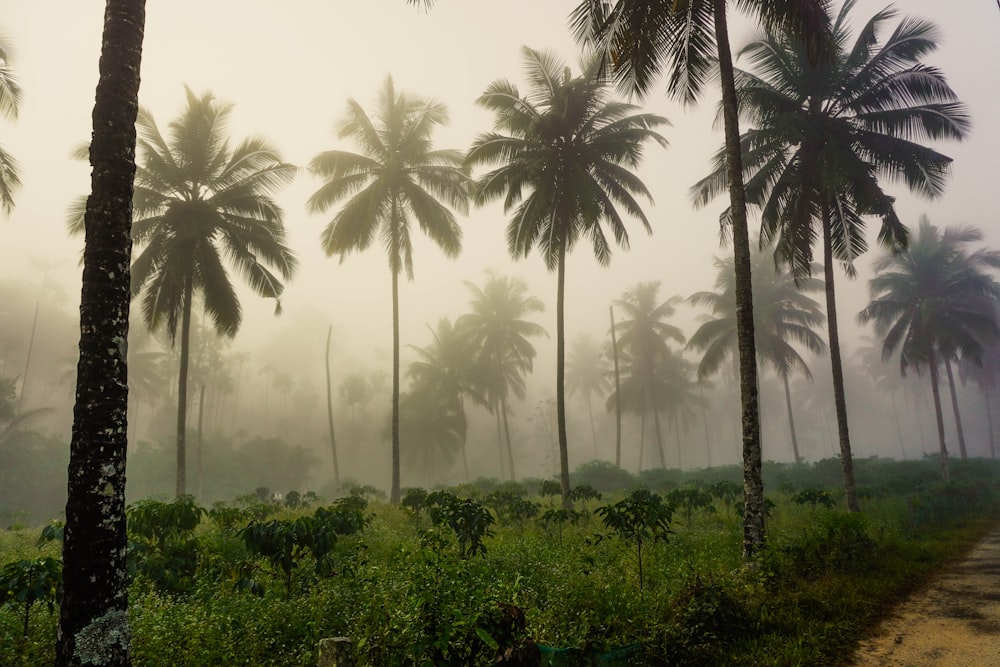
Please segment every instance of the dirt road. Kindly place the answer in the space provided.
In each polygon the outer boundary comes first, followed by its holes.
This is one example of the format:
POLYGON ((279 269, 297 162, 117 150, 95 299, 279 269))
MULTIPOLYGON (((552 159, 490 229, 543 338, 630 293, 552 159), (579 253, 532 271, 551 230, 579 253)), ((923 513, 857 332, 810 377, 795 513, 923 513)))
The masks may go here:
POLYGON ((977 667, 1000 666, 1000 529, 993 532, 971 551, 965 559, 948 568, 925 588, 912 595, 879 625, 871 637, 862 641, 858 650, 844 665, 858 667, 977 667))

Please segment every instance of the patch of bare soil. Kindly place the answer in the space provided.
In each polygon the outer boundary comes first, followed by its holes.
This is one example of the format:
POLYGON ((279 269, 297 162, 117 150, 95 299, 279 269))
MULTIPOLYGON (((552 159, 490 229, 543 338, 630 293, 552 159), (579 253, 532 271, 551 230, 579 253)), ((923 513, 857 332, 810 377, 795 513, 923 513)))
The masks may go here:
POLYGON ((860 645, 858 649, 844 665, 858 667, 975 667, 1000 666, 1000 528, 992 533, 959 562, 949 567, 931 581, 927 587, 917 592, 896 608, 860 645))

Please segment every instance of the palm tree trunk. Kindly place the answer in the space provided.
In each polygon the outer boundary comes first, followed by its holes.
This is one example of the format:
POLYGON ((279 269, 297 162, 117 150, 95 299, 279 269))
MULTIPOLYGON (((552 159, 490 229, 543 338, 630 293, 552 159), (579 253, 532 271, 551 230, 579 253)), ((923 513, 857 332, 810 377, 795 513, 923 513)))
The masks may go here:
POLYGON ((197 440, 196 477, 196 484, 194 494, 196 498, 200 498, 202 493, 203 467, 202 465, 203 461, 202 453, 203 449, 203 425, 205 394, 205 385, 202 381, 199 394, 199 404, 197 434, 197 440))
POLYGON ((568 453, 568 441, 566 427, 564 376, 565 364, 565 333, 564 310, 566 243, 564 239, 559 242, 557 276, 557 339, 556 382, 557 426, 559 447, 560 469, 560 478, 562 493, 562 509, 572 509, 572 501, 570 497, 570 487, 568 453))
POLYGON ((503 431, 500 412, 499 401, 495 401, 493 410, 496 421, 498 450, 500 469, 500 477, 503 477, 506 473, 505 456, 503 435, 503 431))
POLYGON ((665 470, 667 468, 665 458, 665 454, 659 418, 659 410, 654 396, 651 396, 652 411, 653 415, 655 432, 657 440, 658 451, 661 468, 665 470))
POLYGON ((704 397, 703 386, 699 382, 699 390, 702 401, 701 407, 702 411, 706 450, 706 460, 707 468, 712 468, 711 445, 708 422, 708 415, 704 397))
POLYGON ((33 348, 36 332, 39 307, 40 303, 40 298, 36 300, 36 305, 34 311, 33 321, 29 340, 29 344, 26 356, 25 364, 18 401, 17 408, 19 413, 22 408, 29 376, 30 364, 32 356, 33 348))
POLYGON ((194 276, 188 276, 188 282, 184 288, 181 330, 181 339, 178 386, 177 446, 176 457, 176 480, 175 495, 179 497, 186 494, 186 447, 187 387, 189 363, 190 332, 193 285, 191 281, 194 276))
POLYGON ((390 502, 398 505, 401 499, 400 484, 399 412, 400 374, 400 345, 398 291, 398 267, 392 267, 392 316, 393 338, 393 375, 392 398, 392 441, 391 445, 392 471, 390 502))
POLYGON ((641 410, 640 429, 640 438, 639 457, 637 473, 641 473, 643 466, 644 450, 646 431, 646 407, 644 402, 641 410))
POLYGON ((678 471, 682 470, 682 447, 681 436, 680 421, 679 417, 675 417, 673 422, 675 439, 677 450, 678 471))
POLYGON ((131 221, 139 79, 145 14, 144 0, 107 0, 90 153, 92 167, 91 190, 85 213, 86 238, 80 308, 80 335, 77 382, 70 453, 63 551, 63 583, 54 662, 59 667, 84 664, 125 667, 131 664, 127 594, 125 494, 128 395, 126 351, 130 300, 131 221))
POLYGON ((512 454, 512 445, 509 427, 508 414, 509 410, 506 398, 501 398, 501 412, 506 445, 506 451, 509 474, 510 481, 515 481, 516 479, 513 455, 512 454))
POLYGON ((951 401, 957 434, 960 452, 960 456, 962 460, 967 460, 967 452, 960 412, 958 402, 956 389, 951 365, 950 358, 946 356, 944 359, 944 363, 948 380, 951 401))
POLYGON ((942 473, 943 478, 946 482, 950 480, 950 474, 947 445, 946 447, 943 417, 939 388, 939 375, 936 356, 931 351, 929 362, 933 402, 937 424, 937 429, 939 442, 942 473))
POLYGON ((802 459, 798 445, 791 400, 789 383, 787 374, 783 374, 782 377, 784 388, 786 407, 788 415, 791 441, 795 463, 798 464, 802 462, 802 459))
POLYGON ((989 445, 990 455, 991 459, 995 459, 995 435, 990 396, 990 391, 988 386, 984 386, 982 391, 984 398, 986 410, 986 414, 988 423, 989 445))
POLYGON ((613 311, 613 305, 609 305, 609 309, 610 319, 615 381, 616 413, 616 447, 615 464, 617 468, 621 467, 622 424, 619 358, 615 327, 615 323, 613 311))
POLYGON ((326 343, 325 362, 328 423, 328 430, 331 447, 335 486, 335 491, 339 492, 340 486, 340 478, 337 451, 333 413, 330 362, 330 347, 332 335, 332 325, 329 325, 326 343))
POLYGON ((832 255, 832 232, 829 211, 824 200, 822 207, 824 270, 829 346, 833 379, 834 397, 840 449, 840 455, 847 507, 852 512, 860 511, 855 481, 846 406, 846 399, 840 350, 834 282, 834 261, 832 255))
POLYGON ((592 433, 592 440, 595 460, 599 459, 600 457, 599 449, 597 439, 592 407, 592 401, 590 393, 588 392, 586 397, 587 403, 589 420, 592 433))
POLYGON ((738 108, 726 13, 726 0, 714 0, 714 18, 719 66, 726 151, 726 165, 729 189, 734 251, 735 282, 734 289, 737 307, 737 340, 739 352, 744 481, 743 554, 749 560, 763 547, 765 539, 764 494, 763 489, 761 439, 758 406, 756 356, 754 332, 749 239, 740 139, 738 108))

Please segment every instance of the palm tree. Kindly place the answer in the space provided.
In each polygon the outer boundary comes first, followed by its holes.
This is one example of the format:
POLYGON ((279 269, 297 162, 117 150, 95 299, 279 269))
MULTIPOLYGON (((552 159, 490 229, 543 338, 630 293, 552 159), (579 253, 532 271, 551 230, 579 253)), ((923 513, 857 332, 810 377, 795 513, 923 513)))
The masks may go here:
MULTIPOLYGON (((793 343, 800 344, 812 353, 824 352, 827 346, 813 328, 824 322, 820 305, 803 292, 818 290, 821 286, 820 280, 809 278, 801 280, 798 285, 790 274, 782 273, 767 253, 755 252, 752 256, 755 343, 759 363, 766 363, 774 369, 784 386, 792 449, 796 464, 802 461, 795 428, 788 377, 798 368, 810 381, 812 377, 809 367, 793 343)), ((717 275, 714 291, 697 292, 689 297, 691 304, 710 307, 712 315, 703 322, 688 342, 688 346, 703 353, 697 376, 703 380, 718 372, 727 358, 735 359, 737 351, 737 311, 735 295, 735 274, 732 258, 716 259, 717 275)))
POLYGON ((144 322, 151 331, 163 325, 173 344, 180 328, 180 352, 178 390, 176 495, 186 494, 186 450, 187 394, 192 302, 197 293, 218 334, 234 337, 242 321, 242 308, 223 259, 243 278, 257 295, 278 300, 283 290, 282 281, 291 278, 298 262, 286 244, 281 211, 271 195, 295 176, 295 167, 282 161, 277 151, 261 138, 251 137, 231 148, 224 134, 232 106, 218 103, 209 92, 199 97, 186 87, 187 106, 183 113, 169 124, 167 137, 162 134, 149 110, 140 109, 138 121, 140 163, 137 169, 132 234, 135 244, 144 247, 132 263, 132 295, 140 297, 144 322))
POLYGON ((557 348, 556 390, 557 420, 563 505, 571 507, 565 408, 564 373, 565 344, 564 325, 565 257, 581 237, 589 237, 597 261, 604 267, 610 262, 611 248, 601 222, 606 223, 619 246, 628 248, 628 235, 619 208, 639 219, 648 232, 652 231, 635 195, 651 198, 648 191, 632 170, 639 165, 645 144, 649 139, 664 147, 667 141, 654 129, 668 123, 664 117, 637 112, 633 105, 607 100, 607 88, 599 71, 599 60, 592 58, 582 66, 583 73, 575 78, 556 56, 524 47, 523 53, 530 90, 523 96, 512 82, 497 79, 476 102, 496 115, 496 131, 478 135, 467 158, 470 165, 497 165, 476 182, 475 202, 478 206, 503 196, 505 212, 513 214, 507 228, 508 250, 513 257, 526 257, 537 244, 548 269, 557 272, 556 340, 557 348))
MULTIPOLYGON (((12 50, 4 35, 0 34, 0 116, 11 119, 16 119, 19 111, 21 96, 21 89, 11 68, 12 50)), ((21 183, 18 172, 18 165, 17 160, 0 146, 0 208, 6 214, 10 214, 14 205, 13 192, 21 183)))
POLYGON ((399 410, 399 314, 398 281, 401 271, 413 280, 412 241, 410 223, 414 217, 422 230, 451 258, 461 251, 461 230, 450 207, 463 213, 467 210, 468 178, 462 167, 463 156, 459 151, 434 149, 430 140, 434 129, 447 123, 447 112, 442 104, 397 91, 391 77, 387 77, 379 95, 374 116, 370 116, 355 99, 348 100, 346 113, 338 128, 339 139, 352 138, 360 150, 359 154, 335 149, 321 153, 310 162, 309 170, 324 179, 324 184, 308 199, 307 208, 312 212, 324 212, 336 203, 346 200, 344 205, 326 226, 321 237, 322 246, 328 255, 338 254, 342 261, 353 252, 365 251, 377 238, 386 247, 392 281, 393 345, 392 429, 392 477, 390 499, 394 504, 400 501, 399 410))
POLYGON ((483 389, 489 381, 491 369, 477 360, 470 332, 454 324, 447 318, 442 318, 431 332, 432 343, 425 347, 411 346, 420 358, 409 365, 408 374, 414 383, 411 394, 429 392, 434 395, 445 413, 455 420, 466 481, 470 481, 466 451, 467 419, 464 402, 468 398, 481 405, 487 405, 483 389))
POLYGON ((924 217, 904 253, 882 255, 874 266, 876 275, 868 282, 872 301, 857 315, 861 323, 874 322, 878 332, 883 338, 883 359, 887 360, 899 347, 901 376, 910 368, 929 371, 937 425, 943 477, 948 480, 949 472, 939 388, 939 365, 946 360, 958 357, 981 363, 983 340, 995 339, 1000 332, 995 319, 995 301, 1000 295, 1000 285, 984 270, 1000 268, 1000 252, 982 249, 969 253, 966 247, 982 239, 982 233, 972 227, 952 227, 941 231, 924 217))
MULTIPOLYGON (((770 30, 743 49, 758 74, 738 72, 737 87, 741 113, 755 128, 741 137, 749 203, 762 209, 762 245, 776 240, 778 253, 789 262, 796 277, 810 275, 814 245, 819 238, 822 249, 830 349, 841 458, 848 509, 859 510, 854 478, 834 290, 834 259, 844 262, 849 277, 854 275, 853 260, 866 250, 863 215, 879 215, 883 220, 878 240, 886 247, 904 247, 907 233, 894 212, 893 198, 883 192, 879 178, 902 180, 913 191, 932 198, 942 192, 951 159, 922 145, 928 139, 965 137, 970 119, 938 69, 921 64, 921 58, 936 48, 936 31, 930 22, 905 18, 880 46, 879 30, 897 14, 889 8, 873 15, 852 45, 847 17, 856 2, 847 0, 833 22, 833 58, 810 63, 807 45, 790 34, 770 30)), ((717 156, 713 173, 693 188, 697 202, 703 204, 725 187, 728 176, 723 154, 717 156)))
POLYGON ((567 391, 571 396, 579 393, 587 404, 588 414, 592 435, 595 458, 600 458, 592 407, 592 398, 595 394, 599 396, 608 393, 610 383, 607 356, 601 346, 588 336, 584 335, 575 339, 566 362, 565 377, 567 391))
POLYGON ((467 424, 464 413, 451 396, 437 392, 442 387, 430 387, 416 381, 409 392, 402 395, 400 405, 400 418, 403 434, 401 442, 404 446, 402 451, 408 467, 422 470, 428 485, 441 484, 444 480, 443 474, 454 462, 455 456, 463 447, 467 424))
POLYGON ((126 343, 129 311, 130 211, 135 173, 136 120, 145 10, 143 0, 107 0, 95 102, 90 157, 92 168, 91 195, 87 201, 85 217, 86 236, 81 293, 79 355, 73 429, 71 438, 65 527, 62 556, 63 570, 55 660, 56 665, 91 664, 125 666, 130 664, 125 497, 127 434, 127 392, 126 343))
POLYGON ((993 411, 993 401, 1000 377, 1000 341, 992 340, 984 342, 981 364, 977 364, 967 359, 962 358, 959 368, 959 376, 964 385, 970 379, 976 384, 983 396, 988 426, 989 446, 990 457, 996 459, 996 438, 993 411))
POLYGON ((683 344, 685 337, 679 328, 663 321, 674 314, 680 298, 675 296, 661 303, 658 299, 660 281, 639 283, 629 290, 615 303, 623 312, 625 318, 616 324, 618 345, 625 358, 625 379, 622 383, 621 396, 634 409, 638 407, 644 425, 647 408, 652 408, 661 468, 666 466, 659 415, 668 402, 663 391, 665 384, 660 367, 671 354, 668 344, 669 339, 683 344))
MULTIPOLYGON (((689 104, 695 103, 713 70, 718 72, 722 96, 722 116, 726 147, 725 157, 729 188, 736 291, 744 469, 744 558, 750 558, 764 545, 764 506, 756 358, 754 335, 749 236, 740 139, 738 104, 733 63, 728 34, 727 0, 678 0, 668 3, 651 4, 645 0, 582 0, 571 16, 571 25, 578 40, 593 45, 609 65, 620 89, 644 96, 666 69, 668 94, 689 104)), ((827 0, 750 0, 734 3, 766 27, 781 27, 810 41, 813 57, 821 58, 829 40, 829 23, 826 11, 827 0)))
POLYGON ((871 381, 876 392, 884 395, 888 394, 890 398, 896 433, 902 459, 906 460, 907 454, 903 437, 902 423, 900 419, 896 397, 896 393, 903 385, 903 380, 882 357, 882 346, 868 336, 861 336, 862 345, 855 351, 855 355, 866 377, 871 381))
POLYGON ((456 324, 468 338, 478 368, 477 376, 471 386, 486 403, 497 422, 498 444, 501 472, 504 468, 504 435, 506 442, 507 471, 511 480, 515 479, 514 462, 508 425, 509 399, 511 395, 519 399, 525 396, 525 375, 531 372, 536 351, 528 338, 547 334, 543 327, 524 318, 532 313, 544 311, 544 305, 538 298, 527 294, 527 283, 522 280, 487 272, 487 279, 481 287, 469 282, 464 283, 473 295, 470 304, 472 312, 462 315, 456 324))

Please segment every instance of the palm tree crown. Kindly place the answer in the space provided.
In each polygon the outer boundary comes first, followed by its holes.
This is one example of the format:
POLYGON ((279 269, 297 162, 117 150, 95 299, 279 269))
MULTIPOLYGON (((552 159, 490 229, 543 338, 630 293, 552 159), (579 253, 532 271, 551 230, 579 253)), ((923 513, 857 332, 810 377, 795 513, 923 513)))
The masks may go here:
MULTIPOLYGON (((21 96, 21 90, 11 66, 12 51, 4 35, 0 34, 0 116, 16 120, 19 111, 21 96)), ((0 208, 8 215, 14 207, 13 194, 14 190, 20 185, 17 160, 0 146, 0 208)))
POLYGON ((198 294, 218 333, 234 337, 242 321, 242 309, 225 263, 237 272, 257 295, 277 300, 279 313, 283 281, 291 278, 298 264, 286 242, 281 210, 273 198, 274 191, 295 177, 295 167, 282 161, 277 151, 261 138, 248 138, 231 148, 224 133, 232 106, 218 103, 209 92, 199 97, 186 88, 187 108, 170 124, 164 137, 149 110, 140 109, 137 121, 138 138, 132 231, 133 242, 143 248, 131 263, 132 295, 140 297, 143 319, 150 330, 164 326, 172 342, 180 326, 181 336, 177 438, 177 495, 186 493, 185 450, 187 376, 192 300, 198 294))
POLYGON ((664 117, 638 112, 634 105, 607 100, 607 90, 595 57, 582 64, 582 74, 576 77, 552 54, 523 48, 529 88, 525 95, 507 79, 492 82, 477 103, 496 114, 495 131, 478 135, 467 157, 468 164, 496 166, 477 181, 475 192, 477 206, 502 197, 505 212, 512 215, 507 228, 507 247, 513 257, 526 257, 536 245, 549 269, 557 271, 557 349, 556 394, 563 504, 569 508, 568 449, 565 424, 564 367, 565 350, 564 315, 565 256, 581 237, 589 237, 597 262, 608 265, 612 249, 601 223, 606 223, 619 246, 628 247, 628 234, 619 209, 640 220, 647 232, 652 229, 635 196, 651 198, 646 187, 633 171, 641 160, 645 143, 651 140, 665 147, 666 141, 655 129, 668 123, 664 117))
POLYGON ((346 113, 339 126, 338 138, 352 138, 360 152, 332 150, 321 153, 310 162, 309 169, 326 181, 308 200, 307 207, 311 212, 323 212, 338 202, 346 201, 321 234, 321 245, 328 255, 338 254, 342 261, 350 253, 366 250, 377 238, 386 249, 392 281, 393 335, 392 442, 392 476, 390 500, 397 504, 400 498, 399 415, 399 347, 398 278, 403 270, 411 281, 413 277, 412 241, 410 223, 414 218, 420 228, 451 258, 461 251, 461 230, 450 207, 461 212, 467 211, 468 177, 462 166, 463 155, 460 151, 433 149, 432 132, 449 120, 443 104, 397 91, 391 77, 387 77, 379 95, 374 116, 370 116, 355 99, 348 99, 346 113))

